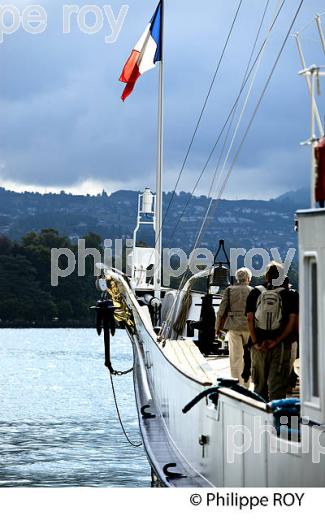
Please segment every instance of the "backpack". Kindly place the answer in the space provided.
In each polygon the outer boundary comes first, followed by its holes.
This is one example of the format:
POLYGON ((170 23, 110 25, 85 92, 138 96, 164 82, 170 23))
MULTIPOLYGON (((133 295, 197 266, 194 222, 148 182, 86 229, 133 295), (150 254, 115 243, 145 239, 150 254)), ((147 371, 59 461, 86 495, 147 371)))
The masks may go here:
POLYGON ((283 287, 272 289, 267 289, 263 286, 259 286, 260 294, 257 300, 255 315, 255 324, 256 328, 268 331, 273 331, 279 329, 281 326, 281 321, 283 317, 283 306, 281 294, 281 291, 285 289, 283 287))

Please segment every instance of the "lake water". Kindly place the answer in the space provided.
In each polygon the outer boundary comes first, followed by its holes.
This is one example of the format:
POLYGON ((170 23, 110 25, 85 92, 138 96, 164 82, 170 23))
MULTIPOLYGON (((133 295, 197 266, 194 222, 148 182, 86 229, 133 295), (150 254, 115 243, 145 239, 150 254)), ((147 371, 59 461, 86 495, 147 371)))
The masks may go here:
MULTIPOLYGON (((84 329, 0 329, 0 349, 1 353, 0 380, 1 413, 0 418, 0 487, 30 486, 34 487, 89 486, 114 487, 150 487, 150 470, 142 447, 134 448, 127 443, 121 431, 116 414, 108 370, 104 367, 103 338, 97 336, 96 330, 84 329)), ((131 439, 138 443, 140 439, 131 374, 114 379, 121 413, 125 427, 131 439)), ((126 369, 132 367, 132 347, 124 331, 117 331, 112 343, 113 366, 117 369, 126 369)))

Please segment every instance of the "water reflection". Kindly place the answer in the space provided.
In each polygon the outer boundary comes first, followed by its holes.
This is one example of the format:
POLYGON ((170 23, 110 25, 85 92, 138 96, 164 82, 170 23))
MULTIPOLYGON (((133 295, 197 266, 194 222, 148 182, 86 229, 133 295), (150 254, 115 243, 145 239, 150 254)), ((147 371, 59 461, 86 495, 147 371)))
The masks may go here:
MULTIPOLYGON (((102 343, 92 330, 36 330, 14 331, 0 330, 0 340, 2 360, 0 389, 2 400, 2 420, 0 424, 1 453, 0 476, 0 486, 77 486, 142 487, 150 485, 150 471, 142 448, 134 448, 126 443, 117 420, 107 372, 103 366, 102 343)), ((133 394, 132 375, 115 381, 122 416, 128 433, 133 440, 140 440, 133 394)), ((122 370, 130 366, 132 356, 127 337, 119 330, 115 344, 115 364, 122 370)))

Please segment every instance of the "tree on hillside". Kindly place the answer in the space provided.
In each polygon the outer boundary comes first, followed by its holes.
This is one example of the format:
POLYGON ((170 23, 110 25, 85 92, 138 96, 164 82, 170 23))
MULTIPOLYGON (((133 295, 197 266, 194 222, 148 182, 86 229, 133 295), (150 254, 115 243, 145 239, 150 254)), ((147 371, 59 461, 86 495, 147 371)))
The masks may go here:
POLYGON ((60 236, 58 231, 54 229, 50 228, 45 228, 39 233, 32 231, 23 236, 21 242, 24 247, 33 247, 42 246, 46 248, 62 248, 71 246, 69 240, 65 237, 60 236))
MULTIPOLYGON (((88 308, 96 301, 97 296, 94 281, 93 260, 90 256, 86 258, 85 265, 86 276, 78 276, 77 268, 69 277, 59 279, 58 287, 51 287, 51 248, 69 248, 77 256, 77 246, 71 244, 69 240, 53 229, 47 228, 38 233, 33 231, 28 233, 22 238, 21 243, 13 243, 8 239, 0 237, 0 292, 1 296, 0 311, 0 320, 5 321, 23 320, 30 321, 50 321, 57 316, 62 323, 72 319, 81 325, 94 319, 88 308)), ((85 237, 85 247, 100 249, 102 240, 100 236, 95 233, 88 233, 85 237)), ((59 260, 59 267, 64 270, 66 260, 63 254, 59 260)))
POLYGON ((57 308, 50 294, 41 290, 37 279, 37 271, 25 257, 18 255, 14 257, 6 255, 0 255, 0 289, 1 293, 0 308, 0 319, 4 321, 20 320, 37 321, 51 320, 57 313, 57 308))
POLYGON ((102 237, 96 233, 92 232, 90 232, 81 238, 85 240, 85 246, 88 248, 94 248, 101 252, 102 248, 102 237))
POLYGON ((9 254, 12 250, 13 244, 11 240, 7 237, 3 235, 1 235, 0 238, 0 255, 5 255, 9 254))

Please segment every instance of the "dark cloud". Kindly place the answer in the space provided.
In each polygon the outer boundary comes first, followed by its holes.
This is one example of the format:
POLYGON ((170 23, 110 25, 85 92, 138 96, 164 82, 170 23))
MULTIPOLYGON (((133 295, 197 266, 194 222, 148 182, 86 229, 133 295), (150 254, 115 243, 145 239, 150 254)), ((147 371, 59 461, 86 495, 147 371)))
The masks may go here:
MULTIPOLYGON (((91 36, 81 34, 74 25, 71 35, 63 35, 61 29, 63 0, 44 4, 48 13, 48 29, 43 35, 32 36, 20 31, 6 38, 0 47, 2 78, 0 89, 1 131, 0 140, 0 184, 19 186, 67 187, 76 186, 112 189, 125 188, 140 189, 146 184, 153 186, 155 164, 157 71, 151 71, 140 79, 132 96, 123 104, 119 98, 124 87, 117 80, 129 52, 144 28, 155 7, 155 1, 130 1, 128 14, 117 42, 110 45, 104 44, 104 37, 110 33, 107 21, 101 33, 91 36)), ((165 154, 165 190, 172 189, 223 45, 237 2, 208 1, 203 4, 181 0, 174 2, 166 0, 165 60, 166 64, 165 154)), ((305 81, 296 74, 301 67, 294 41, 291 37, 233 173, 226 192, 231 197, 251 196, 264 198, 308 183, 310 152, 298 144, 309 136, 309 102, 305 81)), ((265 3, 261 0, 245 1, 228 50, 221 68, 179 189, 190 190, 196 179, 237 95, 265 3)), ((299 1, 288 2, 266 50, 243 124, 247 124, 299 1)), ((316 28, 309 28, 302 34, 307 63, 321 62, 323 56, 314 52, 318 45, 316 28)), ((323 0, 308 0, 301 11, 295 29, 303 28, 322 8, 323 0)), ((206 194, 220 153, 219 146, 197 192, 206 194)), ((123 2, 109 2, 117 15, 123 2)), ((267 19, 268 24, 278 2, 273 0, 267 19)), ((17 6, 28 3, 16 1, 17 6)), ((236 142, 242 137, 242 129, 236 142)))

